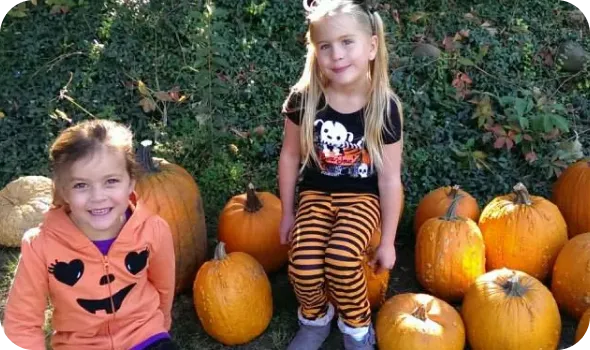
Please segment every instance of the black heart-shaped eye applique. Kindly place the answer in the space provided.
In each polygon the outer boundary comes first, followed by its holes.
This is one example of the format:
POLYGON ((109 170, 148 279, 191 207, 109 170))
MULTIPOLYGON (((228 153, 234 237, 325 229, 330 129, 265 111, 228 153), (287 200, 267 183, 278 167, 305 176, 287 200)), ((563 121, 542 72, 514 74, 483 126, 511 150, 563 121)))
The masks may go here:
POLYGON ((48 272, 54 275, 57 280, 65 284, 70 286, 74 286, 82 276, 84 271, 84 265, 82 261, 78 259, 71 260, 69 263, 58 261, 56 258, 55 262, 50 265, 48 269, 48 272))
POLYGON ((145 268, 147 264, 147 260, 149 256, 149 252, 147 248, 139 253, 133 252, 128 253, 125 259, 125 265, 128 271, 134 275, 135 275, 141 271, 145 268))

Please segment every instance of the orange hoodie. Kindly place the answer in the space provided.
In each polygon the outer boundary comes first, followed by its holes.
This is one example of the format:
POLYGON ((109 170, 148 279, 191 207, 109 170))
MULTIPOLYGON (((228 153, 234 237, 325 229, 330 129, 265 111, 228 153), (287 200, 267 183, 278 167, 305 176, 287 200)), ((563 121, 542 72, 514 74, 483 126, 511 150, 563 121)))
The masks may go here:
POLYGON ((45 337, 42 329, 48 297, 54 308, 52 322, 53 331, 52 346, 54 350, 103 350, 107 349, 118 350, 128 349, 155 334, 168 331, 171 324, 171 309, 174 295, 175 261, 171 232, 166 222, 158 216, 151 213, 139 202, 136 207, 131 201, 132 213, 105 257, 99 250, 73 223, 63 207, 50 210, 39 227, 28 232, 22 240, 21 255, 15 277, 6 303, 4 323, 5 333, 12 342, 25 349, 45 350, 45 337))

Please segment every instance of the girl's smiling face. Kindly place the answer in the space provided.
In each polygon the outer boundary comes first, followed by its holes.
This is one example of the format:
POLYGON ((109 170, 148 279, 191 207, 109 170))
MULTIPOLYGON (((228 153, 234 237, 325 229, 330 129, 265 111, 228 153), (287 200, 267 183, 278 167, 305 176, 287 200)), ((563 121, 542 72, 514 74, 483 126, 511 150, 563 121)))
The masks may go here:
POLYGON ((63 196, 71 211, 70 216, 76 225, 91 239, 108 239, 116 236, 125 222, 124 216, 129 204, 129 197, 135 187, 135 180, 131 178, 128 172, 125 157, 122 152, 110 149, 103 145, 96 152, 73 163, 62 187, 63 196))
POLYGON ((358 22, 350 15, 342 13, 336 15, 324 17, 313 24, 312 31, 312 41, 315 49, 318 66, 331 85, 340 86, 347 86, 360 82, 368 76, 370 61, 374 60, 377 50, 377 37, 366 32, 358 22))

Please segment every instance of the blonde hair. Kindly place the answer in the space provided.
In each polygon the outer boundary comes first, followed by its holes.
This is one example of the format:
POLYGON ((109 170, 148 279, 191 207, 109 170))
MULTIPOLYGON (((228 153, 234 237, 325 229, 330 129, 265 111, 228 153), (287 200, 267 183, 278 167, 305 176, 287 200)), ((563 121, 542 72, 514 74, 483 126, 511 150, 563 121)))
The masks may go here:
POLYGON ((350 0, 315 0, 314 6, 307 16, 309 23, 306 35, 307 45, 307 51, 306 60, 303 72, 297 83, 293 86, 284 106, 292 99, 294 94, 301 95, 300 104, 300 121, 301 133, 300 146, 302 158, 302 169, 312 160, 319 165, 319 159, 314 151, 313 140, 314 122, 321 96, 325 92, 326 80, 322 75, 316 60, 316 49, 313 42, 312 33, 314 23, 327 16, 333 16, 339 14, 347 14, 359 23, 368 35, 376 35, 378 40, 376 57, 369 65, 369 72, 370 86, 368 102, 364 109, 364 130, 367 150, 372 161, 372 165, 379 170, 383 165, 383 140, 382 129, 392 134, 393 132, 384 120, 390 113, 390 100, 394 100, 401 120, 402 117, 402 105, 399 98, 390 87, 388 69, 388 53, 385 39, 383 22, 378 13, 369 11, 354 1, 350 0))

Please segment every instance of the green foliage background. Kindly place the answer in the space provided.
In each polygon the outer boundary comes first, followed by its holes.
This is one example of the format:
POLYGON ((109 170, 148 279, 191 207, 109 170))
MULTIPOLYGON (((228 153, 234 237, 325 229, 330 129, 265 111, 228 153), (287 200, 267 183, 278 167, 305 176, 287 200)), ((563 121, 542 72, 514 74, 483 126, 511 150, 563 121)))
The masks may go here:
MULTIPOLYGON (((282 133, 281 104, 301 71, 305 55, 303 10, 299 1, 116 1, 66 2, 67 13, 51 11, 57 2, 26 6, 23 17, 6 17, 0 32, 2 45, 0 85, 0 110, 7 116, 0 120, 0 186, 26 173, 48 175, 47 152, 52 139, 70 123, 54 112, 57 108, 74 122, 94 115, 131 124, 138 141, 147 138, 157 141, 156 154, 178 163, 194 175, 203 192, 210 232, 214 232, 218 212, 229 197, 243 190, 250 180, 260 189, 277 192, 276 168, 282 133), (160 102, 157 110, 145 113, 138 104, 142 97, 136 86, 141 79, 151 91, 168 91, 176 86, 187 99, 183 103, 160 102), (60 98, 60 91, 65 85, 71 100, 60 98)), ((548 177, 556 140, 546 141, 536 150, 540 159, 529 165, 519 150, 494 149, 483 137, 485 132, 473 118, 477 104, 468 101, 490 94, 499 98, 535 91, 569 108, 563 115, 571 127, 560 139, 569 139, 579 132, 581 145, 589 147, 589 70, 574 75, 543 64, 539 54, 546 49, 555 52, 562 41, 571 40, 589 48, 587 23, 573 21, 571 5, 551 1, 529 0, 523 2, 503 1, 483 1, 478 4, 464 1, 413 1, 383 2, 379 10, 387 25, 387 38, 391 59, 391 83, 404 102, 405 152, 403 180, 407 197, 407 213, 411 213, 422 195, 435 187, 457 183, 477 197, 482 205, 495 195, 509 191, 517 181, 523 181, 532 193, 548 195, 555 176, 548 177), (442 48, 444 37, 469 29, 469 37, 458 43, 456 52, 446 52, 437 60, 411 57, 415 41, 428 41, 442 48), (458 71, 470 76, 472 95, 458 100, 452 82, 458 71), (477 151, 485 153, 487 167, 480 164, 477 151), (398 11, 399 23, 395 21, 394 9, 398 11), (482 46, 489 47, 482 57, 482 46)))

